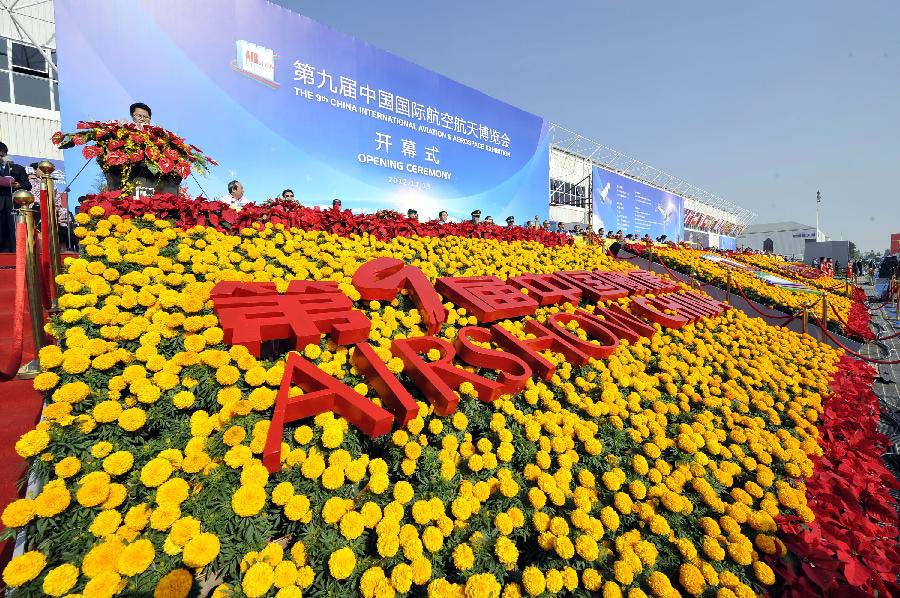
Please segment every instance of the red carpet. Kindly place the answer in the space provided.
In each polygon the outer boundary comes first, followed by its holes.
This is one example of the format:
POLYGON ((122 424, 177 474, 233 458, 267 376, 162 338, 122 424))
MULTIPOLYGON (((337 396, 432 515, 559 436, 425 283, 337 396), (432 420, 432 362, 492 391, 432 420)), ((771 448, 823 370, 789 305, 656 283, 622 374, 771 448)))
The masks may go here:
MULTIPOLYGON (((0 382, 0 443, 0 512, 9 503, 19 497, 18 483, 26 464, 15 452, 14 445, 20 436, 34 427, 39 418, 43 399, 34 391, 30 380, 14 381, 0 382)), ((14 267, 15 255, 6 253, 0 253, 0 362, 4 362, 11 349, 11 342, 15 296, 15 272, 14 267)), ((30 331, 30 320, 26 319, 25 328, 25 353, 23 357, 27 362, 35 356, 30 331)), ((11 551, 11 546, 0 545, 0 568, 4 567, 11 551)))

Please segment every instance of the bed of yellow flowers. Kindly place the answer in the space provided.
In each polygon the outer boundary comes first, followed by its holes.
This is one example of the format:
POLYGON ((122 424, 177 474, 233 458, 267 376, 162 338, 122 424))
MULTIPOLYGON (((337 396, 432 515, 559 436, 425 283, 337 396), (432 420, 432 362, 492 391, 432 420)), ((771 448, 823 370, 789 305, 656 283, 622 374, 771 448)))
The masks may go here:
POLYGON ((785 261, 783 257, 777 255, 761 254, 748 254, 736 253, 731 256, 737 261, 752 265, 760 269, 801 282, 811 288, 827 290, 830 294, 839 295, 845 297, 852 293, 853 286, 848 287, 843 280, 838 280, 834 278, 823 276, 819 278, 808 278, 800 276, 785 267, 797 263, 785 261))
MULTIPOLYGON (((810 304, 818 316, 821 312, 820 294, 792 290, 768 284, 750 271, 743 271, 736 267, 729 267, 721 263, 703 258, 709 252, 681 247, 669 247, 655 246, 653 252, 656 259, 660 258, 669 267, 687 273, 691 273, 699 280, 712 283, 722 288, 726 286, 729 269, 731 273, 732 284, 739 286, 748 297, 788 313, 797 313, 810 304)), ((839 286, 840 293, 834 292, 832 281, 817 289, 826 291, 828 304, 838 313, 843 321, 847 321, 853 302, 843 294, 843 282, 839 286)), ((829 327, 839 331, 843 329, 829 308, 829 327)), ((776 270, 770 273, 782 276, 785 274, 776 270)), ((734 286, 731 292, 738 293, 734 286)), ((811 281, 803 280, 804 284, 811 281)), ((752 266, 760 268, 758 264, 752 266)))
MULTIPOLYGON (((816 425, 837 355, 825 345, 734 311, 619 347, 611 358, 575 368, 556 352, 543 353, 560 367, 550 382, 530 381, 524 392, 486 404, 477 400, 469 383, 459 386, 460 409, 450 417, 436 417, 425 401, 406 427, 372 440, 330 413, 286 426, 280 472, 270 475, 260 460, 284 361, 257 360, 241 346, 227 347, 209 300, 210 288, 219 280, 275 281, 281 290, 292 278, 335 279, 351 298, 360 299, 349 279, 360 264, 375 256, 395 256, 422 269, 432 280, 438 275, 512 275, 572 269, 627 269, 590 248, 452 238, 398 238, 389 242, 267 227, 230 236, 205 227, 182 231, 151 217, 127 222, 96 209, 78 216, 83 257, 66 261, 59 315, 50 325, 62 344, 42 349, 36 387, 48 396, 42 422, 15 445, 43 485, 38 494, 16 501, 2 512, 3 525, 27 535, 27 549, 2 571, 11 596, 353 596, 629 596, 753 596, 775 581, 765 557, 784 553, 773 518, 780 513, 811 519, 803 481, 812 471, 810 457, 820 453, 816 425)), ((391 370, 421 400, 389 349, 389 339, 424 334, 420 316, 407 296, 388 302, 356 302, 373 323, 370 341, 391 370)), ((325 340, 302 349, 306 359, 378 402, 350 362, 348 350, 325 340)), ((441 336, 452 338, 459 327, 477 322, 451 303, 441 336)), ((540 309, 538 320, 559 309, 574 310, 569 305, 540 309)), ((501 324, 524 337, 521 321, 501 324)))

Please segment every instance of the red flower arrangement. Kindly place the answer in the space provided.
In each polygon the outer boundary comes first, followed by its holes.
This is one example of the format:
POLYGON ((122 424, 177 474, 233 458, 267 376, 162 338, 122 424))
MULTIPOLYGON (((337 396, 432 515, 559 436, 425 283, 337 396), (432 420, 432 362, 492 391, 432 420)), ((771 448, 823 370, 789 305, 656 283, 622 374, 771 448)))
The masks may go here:
POLYGON ((231 230, 255 226, 260 223, 269 222, 303 230, 317 230, 345 236, 368 233, 383 241, 399 236, 474 237, 504 241, 535 241, 548 246, 571 244, 573 239, 565 235, 535 228, 505 227, 489 224, 473 224, 469 222, 441 224, 435 221, 422 222, 408 218, 397 212, 386 210, 373 214, 357 214, 347 210, 324 209, 303 207, 297 202, 278 199, 259 204, 250 204, 237 212, 222 202, 199 197, 195 199, 173 194, 159 194, 137 198, 125 195, 121 190, 87 196, 80 206, 80 211, 86 212, 95 205, 103 207, 107 215, 116 214, 126 218, 136 218, 148 213, 172 221, 182 229, 198 225, 210 226, 222 230, 231 230))
POLYGON ((82 154, 86 159, 96 158, 104 172, 114 170, 120 171, 125 191, 130 191, 129 175, 134 165, 141 164, 155 177, 174 175, 184 179, 195 169, 202 174, 211 166, 218 164, 195 146, 186 143, 184 139, 161 127, 114 121, 77 122, 77 133, 56 132, 51 138, 52 142, 62 149, 83 145, 82 154))
POLYGON ((869 386, 875 371, 871 367, 844 354, 831 387, 833 394, 826 404, 819 424, 824 454, 814 462, 814 473, 807 483, 807 497, 816 519, 807 525, 795 517, 781 516, 777 518, 781 538, 793 557, 788 559, 770 559, 770 564, 784 581, 782 595, 791 598, 810 598, 820 596, 899 596, 900 588, 897 578, 900 573, 900 551, 897 541, 900 525, 894 503, 887 491, 900 489, 900 484, 885 467, 881 456, 890 446, 888 439, 875 430, 880 416, 878 399, 869 386))

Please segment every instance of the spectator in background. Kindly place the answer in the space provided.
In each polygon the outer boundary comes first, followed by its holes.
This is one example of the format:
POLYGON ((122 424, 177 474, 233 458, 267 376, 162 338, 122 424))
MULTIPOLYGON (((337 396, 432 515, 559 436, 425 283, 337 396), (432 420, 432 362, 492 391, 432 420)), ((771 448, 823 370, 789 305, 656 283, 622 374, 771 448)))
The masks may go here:
POLYGON ((448 212, 444 210, 441 210, 438 215, 438 220, 436 221, 440 224, 448 224, 451 222, 449 218, 448 212))
POLYGON ((33 188, 23 166, 13 163, 8 154, 8 147, 0 141, 0 177, 3 177, 0 186, 0 251, 7 252, 16 252, 16 247, 14 210, 18 208, 13 204, 12 196, 14 192, 22 189, 29 191, 33 188))
POLYGON ((600 227, 598 230, 597 235, 602 238, 603 237, 605 236, 605 229, 604 227, 600 227))
POLYGON ((294 196, 294 192, 290 189, 284 189, 281 194, 281 198, 285 200, 294 200, 295 194, 294 196))
POLYGON ((336 198, 334 198, 332 202, 332 210, 341 211, 342 207, 342 203, 340 199, 336 198))
POLYGON ((493 217, 489 215, 487 216, 486 216, 484 220, 484 224, 488 224, 493 225, 494 223, 493 217))
POLYGON ((479 220, 481 216, 481 211, 477 209, 471 212, 471 218, 470 223, 474 224, 475 225, 479 224, 479 220))
POLYGON ((130 105, 129 109, 132 122, 140 126, 150 125, 151 121, 152 112, 150 108, 147 104, 141 102, 137 102, 130 105))
POLYGON ((417 221, 418 221, 418 215, 417 210, 413 209, 409 209, 407 212, 407 218, 417 221))
POLYGON ((568 231, 566 229, 564 223, 561 222, 557 222, 557 226, 556 231, 558 233, 567 234, 568 231))
POLYGON ((242 184, 237 180, 233 180, 228 183, 228 194, 227 194, 218 199, 226 204, 231 208, 239 212, 249 202, 244 196, 244 189, 242 184))
POLYGON ((507 227, 511 227, 515 225, 515 220, 514 216, 511 215, 506 218, 505 222, 507 227))
POLYGON ((549 220, 544 220, 542 226, 543 229, 549 231, 551 228, 551 224, 549 220))

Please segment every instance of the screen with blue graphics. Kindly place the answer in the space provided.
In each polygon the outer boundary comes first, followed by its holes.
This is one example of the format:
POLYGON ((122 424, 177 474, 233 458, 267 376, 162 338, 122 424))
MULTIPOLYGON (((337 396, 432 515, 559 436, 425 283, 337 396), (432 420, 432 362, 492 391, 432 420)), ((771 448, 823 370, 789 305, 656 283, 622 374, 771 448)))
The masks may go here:
POLYGON ((683 225, 684 203, 683 198, 623 175, 595 166, 592 170, 594 229, 604 227, 607 232, 622 230, 624 234, 650 235, 654 239, 665 234, 669 240, 678 241, 683 239, 683 225))
MULTIPOLYGON (((306 205, 330 205, 332 198, 341 198, 344 206, 364 210, 417 208, 421 219, 433 218, 441 208, 460 219, 477 207, 497 221, 514 214, 519 222, 548 210, 548 131, 544 119, 264 0, 119 0, 113 3, 90 0, 56 0, 56 15, 63 130, 72 131, 79 120, 128 119, 128 105, 139 100, 151 105, 153 123, 180 134, 219 162, 209 177, 188 180, 191 191, 213 197, 225 195, 228 180, 240 179, 250 200, 263 201, 290 187, 306 205)), ((73 186, 73 196, 95 189, 99 170, 93 163, 73 186)), ((77 172, 85 161, 77 148, 64 153, 68 172, 77 172)))

